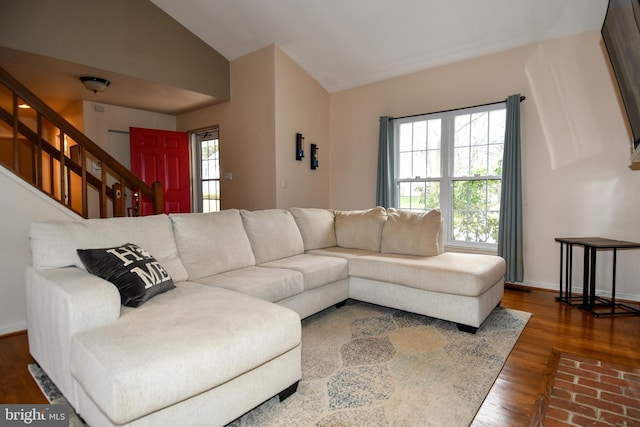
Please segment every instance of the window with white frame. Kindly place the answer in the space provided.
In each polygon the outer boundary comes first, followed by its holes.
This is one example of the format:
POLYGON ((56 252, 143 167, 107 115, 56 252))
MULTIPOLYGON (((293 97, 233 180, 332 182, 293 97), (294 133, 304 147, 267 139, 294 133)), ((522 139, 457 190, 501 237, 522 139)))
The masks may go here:
POLYGON ((403 118, 394 119, 396 206, 400 209, 416 211, 440 208, 445 222, 445 244, 491 248, 495 248, 497 243, 506 112, 505 102, 483 106, 403 118))
POLYGON ((220 210, 220 158, 218 128, 212 128, 191 133, 192 149, 192 165, 194 185, 192 186, 193 192, 193 212, 215 212, 220 210))

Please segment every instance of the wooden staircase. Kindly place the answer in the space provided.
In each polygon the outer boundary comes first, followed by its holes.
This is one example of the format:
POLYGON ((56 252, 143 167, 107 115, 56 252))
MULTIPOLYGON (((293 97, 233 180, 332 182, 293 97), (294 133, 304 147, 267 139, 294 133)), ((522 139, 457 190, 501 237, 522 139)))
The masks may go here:
POLYGON ((154 214, 164 213, 163 190, 160 181, 149 186, 71 124, 0 67, 0 164, 63 205, 84 217, 95 216, 103 217, 135 216, 142 211, 142 204, 150 203, 154 214))

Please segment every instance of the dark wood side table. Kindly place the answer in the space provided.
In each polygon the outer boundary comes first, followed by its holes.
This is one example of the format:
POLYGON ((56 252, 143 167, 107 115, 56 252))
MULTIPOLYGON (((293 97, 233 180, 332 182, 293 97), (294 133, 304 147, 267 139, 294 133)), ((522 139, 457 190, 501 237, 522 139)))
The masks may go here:
POLYGON ((596 316, 640 315, 640 310, 625 304, 617 303, 615 299, 616 279, 616 258, 618 249, 640 249, 640 243, 608 239, 596 237, 580 237, 576 238, 554 238, 560 245, 560 292, 556 300, 569 305, 576 306, 596 316), (613 269, 611 298, 596 296, 596 255, 599 250, 613 250, 613 269), (583 290, 582 295, 573 296, 571 288, 572 280, 572 258, 574 245, 584 246, 583 273, 583 290))

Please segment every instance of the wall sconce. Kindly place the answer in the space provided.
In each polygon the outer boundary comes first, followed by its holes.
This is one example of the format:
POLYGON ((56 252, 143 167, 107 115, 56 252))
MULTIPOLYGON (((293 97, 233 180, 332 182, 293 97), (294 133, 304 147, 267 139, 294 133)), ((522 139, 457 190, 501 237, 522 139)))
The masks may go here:
POLYGON ((95 93, 104 91, 110 85, 110 81, 102 78, 89 76, 83 76, 79 78, 79 79, 87 89, 95 93))
POLYGON ((310 161, 310 168, 313 170, 317 169, 319 164, 318 159, 318 151, 319 149, 316 144, 310 144, 310 150, 311 154, 310 161))
POLYGON ((302 134, 300 133, 296 133, 296 160, 301 161, 304 156, 304 138, 302 134))

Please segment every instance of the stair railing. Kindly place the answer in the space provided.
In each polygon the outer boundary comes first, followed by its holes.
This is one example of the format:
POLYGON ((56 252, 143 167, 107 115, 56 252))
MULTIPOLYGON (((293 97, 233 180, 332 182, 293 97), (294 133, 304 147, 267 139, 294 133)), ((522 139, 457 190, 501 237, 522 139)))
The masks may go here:
POLYGON ((143 203, 150 203, 152 213, 157 214, 164 212, 163 191, 161 183, 156 181, 152 185, 148 185, 61 116, 8 73, 0 66, 0 163, 51 197, 84 217, 134 216, 141 212, 143 203), (22 109, 20 105, 28 105, 29 109, 22 109))

